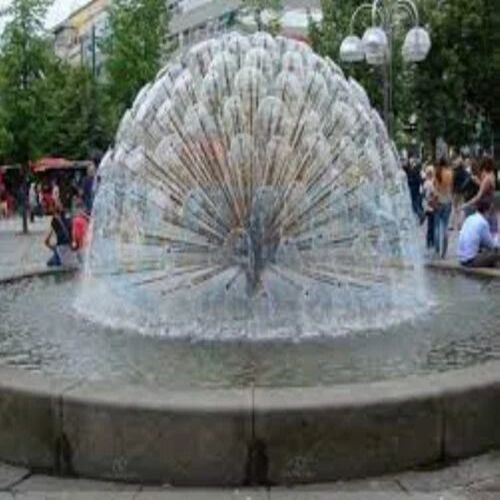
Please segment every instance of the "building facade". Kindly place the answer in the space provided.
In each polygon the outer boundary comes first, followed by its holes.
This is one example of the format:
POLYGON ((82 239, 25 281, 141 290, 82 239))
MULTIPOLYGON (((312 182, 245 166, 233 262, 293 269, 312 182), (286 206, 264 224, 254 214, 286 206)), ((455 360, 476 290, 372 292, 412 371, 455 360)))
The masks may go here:
MULTIPOLYGON (((167 0, 171 15, 169 42, 182 50, 200 41, 226 31, 235 30, 251 33, 257 29, 253 14, 243 7, 243 0, 167 0)), ((87 65, 98 78, 102 73, 104 58, 99 47, 99 41, 105 37, 108 29, 107 16, 107 9, 112 0, 90 0, 53 29, 55 40, 55 49, 57 56, 73 65, 87 65)), ((321 18, 320 0, 284 0, 284 9, 278 16, 278 21, 285 35, 303 38, 307 36, 309 15, 319 22, 321 18)), ((265 11, 262 16, 264 22, 271 14, 265 11)))
POLYGON ((112 0, 91 0, 71 14, 68 18, 56 26, 53 30, 56 55, 63 60, 73 65, 86 65, 92 69, 94 74, 98 76, 101 73, 103 64, 103 57, 99 47, 98 40, 106 35, 107 25, 107 8, 112 0))

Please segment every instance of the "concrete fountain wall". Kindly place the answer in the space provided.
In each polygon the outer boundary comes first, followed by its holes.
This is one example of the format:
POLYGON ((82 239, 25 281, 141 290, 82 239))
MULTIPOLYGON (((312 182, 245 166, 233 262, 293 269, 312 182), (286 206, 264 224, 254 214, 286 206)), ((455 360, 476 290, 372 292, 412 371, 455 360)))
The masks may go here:
POLYGON ((288 484, 331 481, 377 475, 475 455, 500 445, 500 362, 491 362, 480 366, 441 374, 370 384, 301 389, 260 389, 171 392, 159 388, 57 380, 6 367, 0 368, 0 460, 58 474, 131 481, 194 485, 288 484))

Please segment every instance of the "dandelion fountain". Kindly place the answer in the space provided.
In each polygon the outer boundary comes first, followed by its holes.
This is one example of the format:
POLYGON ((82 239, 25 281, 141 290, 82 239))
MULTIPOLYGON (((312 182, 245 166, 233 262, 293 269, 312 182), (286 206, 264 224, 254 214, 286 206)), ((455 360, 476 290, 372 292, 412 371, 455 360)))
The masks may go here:
POLYGON ((421 264, 404 176, 382 121, 357 81, 347 79, 331 60, 319 58, 305 43, 258 33, 248 38, 233 32, 217 40, 205 41, 165 68, 152 83, 144 87, 120 124, 114 147, 101 164, 102 183, 94 208, 95 230, 88 272, 96 278, 89 294, 94 315, 113 322, 123 318, 169 335, 260 338, 264 337, 338 334, 348 329, 402 320, 426 302, 421 276, 421 264), (114 298, 95 301, 95 288, 107 289, 114 298))

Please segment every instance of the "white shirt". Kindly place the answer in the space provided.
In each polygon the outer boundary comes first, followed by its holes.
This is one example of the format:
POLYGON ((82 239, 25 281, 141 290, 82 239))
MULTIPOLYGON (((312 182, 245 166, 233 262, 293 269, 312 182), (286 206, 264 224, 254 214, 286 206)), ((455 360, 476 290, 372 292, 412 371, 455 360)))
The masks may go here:
POLYGON ((464 223, 460 232, 458 244, 458 258, 461 263, 467 262, 475 258, 478 254, 481 248, 486 248, 493 249, 496 245, 492 237, 488 223, 484 216, 478 212, 477 212, 467 218, 464 223))

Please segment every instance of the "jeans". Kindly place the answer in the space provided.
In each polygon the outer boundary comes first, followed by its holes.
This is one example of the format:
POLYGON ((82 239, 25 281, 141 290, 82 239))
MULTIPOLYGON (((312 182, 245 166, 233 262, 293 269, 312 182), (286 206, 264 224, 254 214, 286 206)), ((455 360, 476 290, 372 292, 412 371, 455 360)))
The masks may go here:
POLYGON ((436 252, 441 258, 445 258, 446 256, 448 244, 448 226, 452 208, 452 203, 450 202, 445 204, 441 204, 434 212, 434 244, 436 252))
POLYGON ((494 236, 498 231, 498 221, 496 211, 495 207, 494 209, 493 207, 487 215, 486 213, 486 218, 488 222, 490 229, 491 232, 494 236))
POLYGON ((56 247, 53 251, 53 253, 51 257, 47 262, 47 266, 50 267, 60 267, 62 264, 61 259, 58 252, 56 247))
POLYGON ((462 263, 463 266, 473 268, 488 268, 495 267, 500 261, 500 252, 495 249, 484 249, 473 259, 467 262, 462 263))
POLYGON ((427 249, 433 248, 434 246, 434 234, 435 230, 434 225, 435 227, 434 220, 434 212, 427 212, 426 214, 427 222, 427 226, 426 241, 427 249))
POLYGON ((413 212, 416 214, 419 219, 421 219, 423 215, 422 198, 422 197, 419 190, 419 186, 417 187, 412 186, 411 188, 410 186, 410 192, 413 212))
POLYGON ((71 265, 71 261, 72 253, 71 249, 69 245, 58 245, 53 249, 53 254, 47 263, 47 267, 59 267, 64 266, 71 265))

